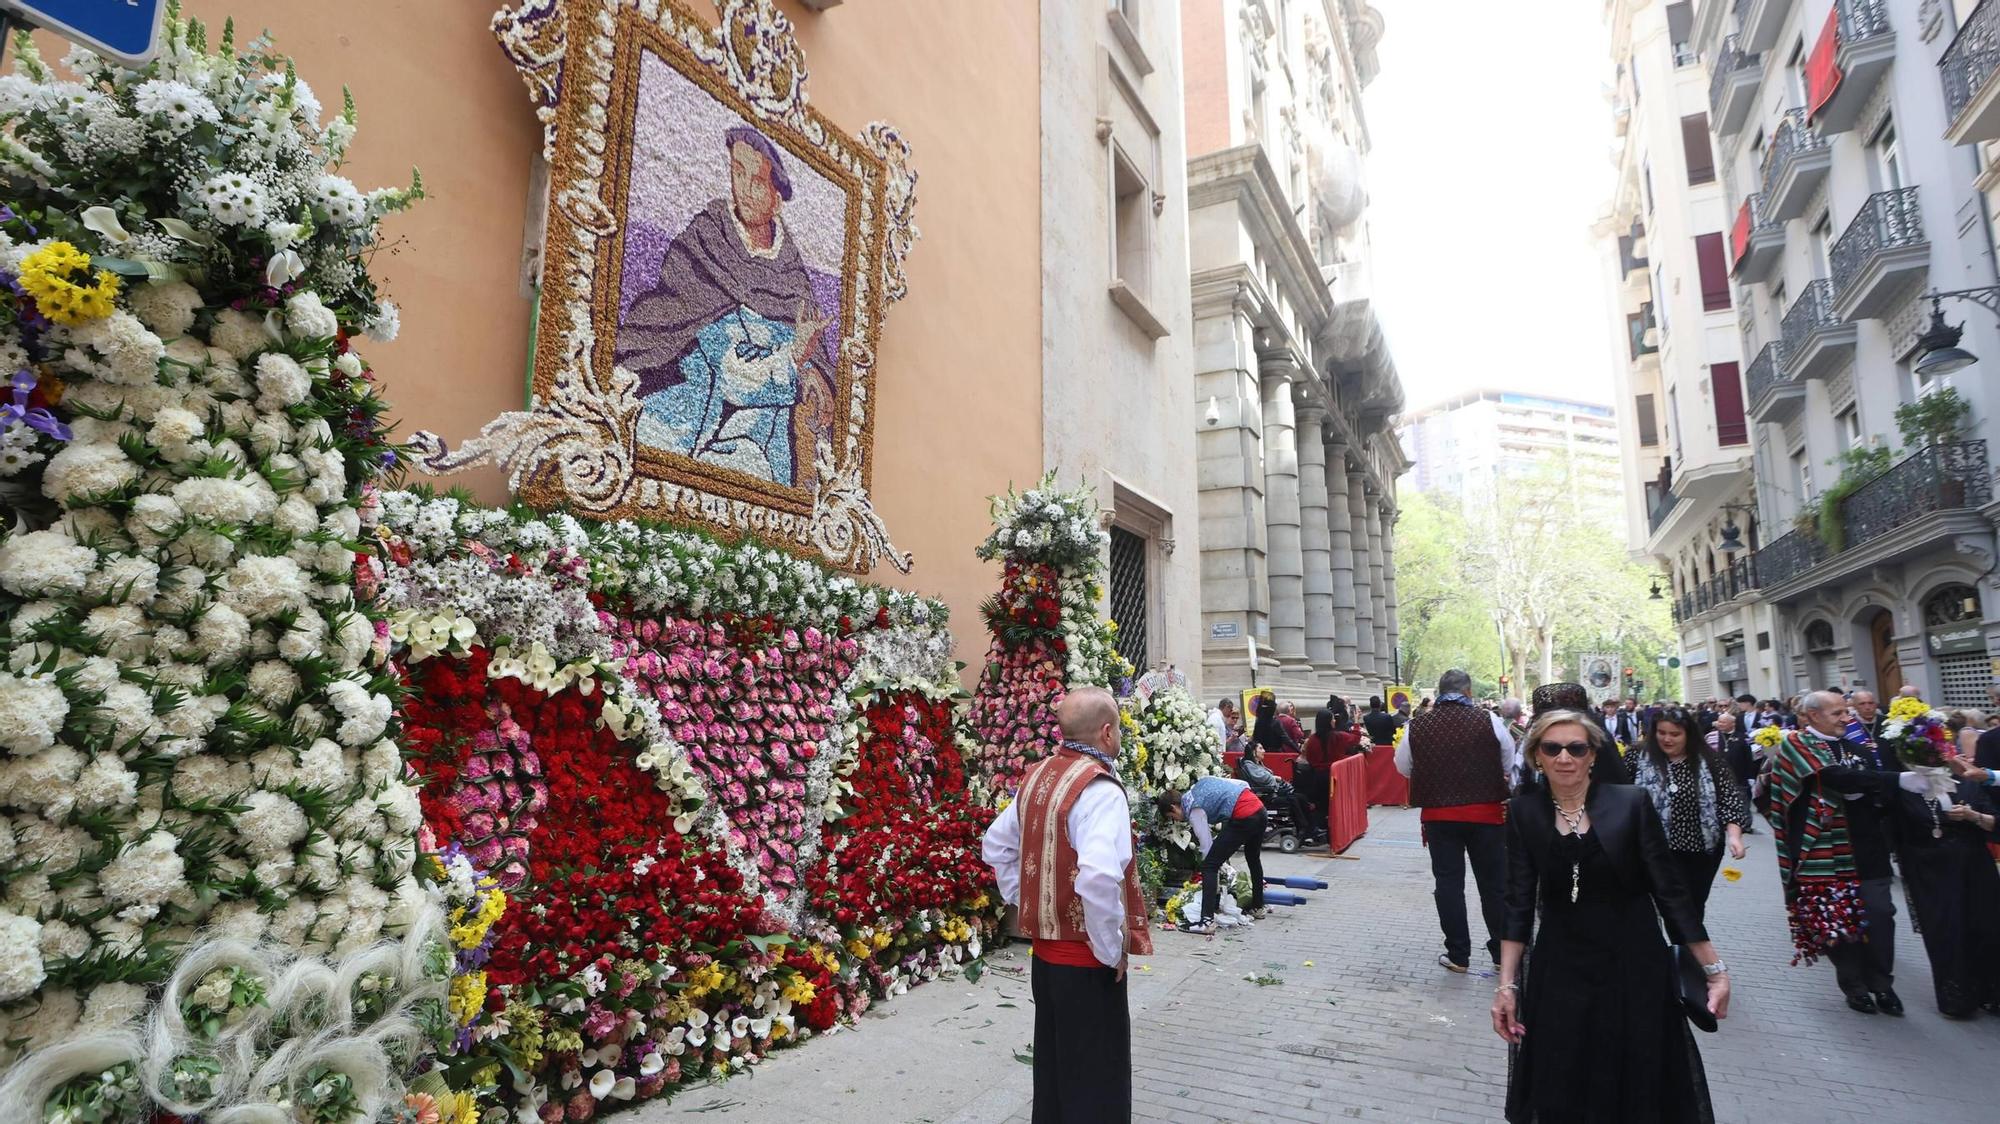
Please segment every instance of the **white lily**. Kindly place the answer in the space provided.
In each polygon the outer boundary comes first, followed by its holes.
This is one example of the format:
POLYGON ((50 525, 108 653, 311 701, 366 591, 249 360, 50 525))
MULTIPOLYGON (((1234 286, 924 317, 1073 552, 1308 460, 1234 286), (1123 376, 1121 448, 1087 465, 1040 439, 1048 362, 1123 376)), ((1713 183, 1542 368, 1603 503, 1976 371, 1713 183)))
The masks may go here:
POLYGON ((285 249, 273 254, 267 264, 265 277, 267 284, 272 288, 279 288, 302 276, 305 271, 305 264, 295 250, 285 249))
POLYGON ((109 207, 99 205, 86 208, 82 215, 82 223, 86 228, 102 236, 114 245, 122 245, 131 239, 131 235, 124 228, 116 211, 109 207))

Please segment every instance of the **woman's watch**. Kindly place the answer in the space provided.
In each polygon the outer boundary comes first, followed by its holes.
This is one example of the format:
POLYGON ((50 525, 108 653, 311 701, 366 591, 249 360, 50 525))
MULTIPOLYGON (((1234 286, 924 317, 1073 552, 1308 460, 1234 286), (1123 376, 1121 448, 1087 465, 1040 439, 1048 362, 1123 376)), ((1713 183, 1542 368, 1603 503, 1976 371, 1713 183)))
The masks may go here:
POLYGON ((1712 963, 1701 965, 1703 971, 1706 976, 1711 977, 1726 975, 1728 971, 1726 963, 1718 959, 1712 963))

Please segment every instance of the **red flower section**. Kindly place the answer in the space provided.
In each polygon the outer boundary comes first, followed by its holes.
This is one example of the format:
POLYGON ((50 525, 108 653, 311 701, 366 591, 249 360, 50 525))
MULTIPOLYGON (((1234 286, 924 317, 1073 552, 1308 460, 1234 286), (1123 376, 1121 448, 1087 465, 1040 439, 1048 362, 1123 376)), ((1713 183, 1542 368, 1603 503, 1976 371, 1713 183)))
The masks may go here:
POLYGON ((887 823, 899 813, 929 808, 944 799, 962 799, 965 788, 965 767, 953 739, 954 715, 950 699, 934 700, 911 690, 880 697, 865 710, 856 766, 848 780, 855 793, 846 802, 850 813, 836 825, 843 832, 857 831, 887 823))

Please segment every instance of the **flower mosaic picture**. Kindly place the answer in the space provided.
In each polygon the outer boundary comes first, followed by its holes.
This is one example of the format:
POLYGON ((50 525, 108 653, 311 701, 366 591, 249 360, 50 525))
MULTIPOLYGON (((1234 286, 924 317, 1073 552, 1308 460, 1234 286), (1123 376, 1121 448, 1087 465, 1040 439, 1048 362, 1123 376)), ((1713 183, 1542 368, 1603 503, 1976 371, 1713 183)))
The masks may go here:
POLYGON ((547 238, 531 408, 503 416, 453 452, 431 433, 416 436, 421 467, 443 473, 489 459, 507 467, 513 489, 536 507, 565 506, 599 519, 647 518, 697 524, 726 537, 747 536, 863 574, 882 561, 909 570, 868 498, 876 348, 886 306, 905 294, 903 263, 917 236, 908 146, 892 127, 876 122, 849 136, 807 104, 805 62, 787 19, 770 0, 726 0, 718 28, 676 5, 619 0, 529 0, 495 18, 495 31, 538 103, 551 170, 547 238))

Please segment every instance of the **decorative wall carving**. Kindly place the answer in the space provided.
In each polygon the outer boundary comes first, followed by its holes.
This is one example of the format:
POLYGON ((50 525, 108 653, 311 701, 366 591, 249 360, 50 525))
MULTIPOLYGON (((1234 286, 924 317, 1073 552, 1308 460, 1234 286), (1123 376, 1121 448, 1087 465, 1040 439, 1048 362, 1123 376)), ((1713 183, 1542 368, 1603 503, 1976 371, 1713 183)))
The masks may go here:
POLYGON ((892 126, 876 122, 849 136, 808 104, 804 55, 774 0, 723 0, 717 28, 671 0, 526 0, 494 18, 495 33, 529 85, 551 166, 550 215, 531 409, 499 418, 454 453, 429 433, 418 435, 423 467, 444 472, 488 458, 509 468, 511 486, 536 507, 563 504, 598 518, 642 517, 701 523, 728 537, 746 535, 862 573, 881 560, 909 569, 868 498, 876 347, 886 307, 906 294, 903 262, 917 237, 910 149, 892 126))

